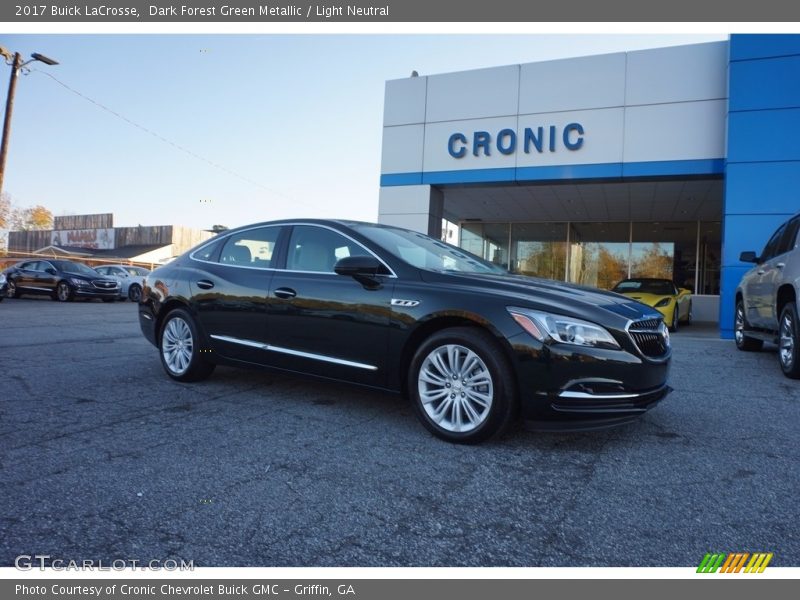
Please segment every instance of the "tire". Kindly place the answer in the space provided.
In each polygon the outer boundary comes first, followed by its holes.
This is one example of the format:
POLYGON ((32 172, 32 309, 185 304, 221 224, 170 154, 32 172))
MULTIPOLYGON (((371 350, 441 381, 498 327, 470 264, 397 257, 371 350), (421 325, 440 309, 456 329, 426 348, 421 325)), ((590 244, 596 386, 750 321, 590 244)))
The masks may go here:
POLYGON ((455 327, 435 333, 420 346, 413 357, 409 371, 408 389, 416 414, 424 426, 437 437, 453 443, 474 444, 501 434, 507 429, 516 413, 518 403, 512 371, 496 340, 487 331, 469 327, 455 327))
POLYGON ((800 379, 800 324, 798 320, 797 310, 794 302, 789 302, 784 307, 781 312, 779 323, 778 356, 780 365, 783 372, 787 377, 794 379, 800 379))
POLYGON ((174 309, 166 316, 162 325, 159 337, 159 353, 163 368, 170 377, 178 381, 189 382, 198 381, 208 378, 216 366, 201 356, 201 337, 191 315, 184 309, 174 309))
POLYGON ((70 285, 66 281, 62 281, 57 284, 56 291, 56 297, 58 301, 63 302, 70 302, 74 300, 74 291, 70 285))
POLYGON ((759 351, 763 346, 763 340, 753 338, 745 336, 745 331, 748 326, 744 309, 743 302, 741 299, 736 302, 735 308, 734 325, 734 337, 737 348, 742 351, 759 351))
POLYGON ((669 332, 677 332, 679 329, 679 309, 677 303, 676 303, 673 309, 673 313, 672 322, 669 328, 669 332))
POLYGON ((141 297, 142 289, 138 284, 132 284, 128 290, 128 299, 132 302, 136 302, 138 303, 141 297))
POLYGON ((691 301, 690 300, 689 304, 687 316, 685 323, 686 326, 691 326, 693 322, 693 309, 691 301))
POLYGON ((18 298, 19 296, 15 283, 9 279, 7 281, 7 285, 6 298, 18 298))

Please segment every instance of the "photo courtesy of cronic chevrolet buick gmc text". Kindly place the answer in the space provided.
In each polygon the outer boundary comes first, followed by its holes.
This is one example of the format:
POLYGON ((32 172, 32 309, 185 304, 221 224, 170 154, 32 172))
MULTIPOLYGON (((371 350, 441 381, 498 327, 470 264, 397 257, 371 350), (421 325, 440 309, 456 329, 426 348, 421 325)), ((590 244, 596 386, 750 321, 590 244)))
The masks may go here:
POLYGON ((409 396, 420 421, 434 434, 451 442, 476 443, 503 431, 518 415, 537 428, 590 429, 624 423, 648 411, 671 390, 666 384, 671 355, 669 333, 658 311, 621 295, 553 281, 514 275, 456 247, 415 232, 394 227, 347 221, 295 220, 250 225, 223 233, 146 276, 139 306, 140 327, 147 339, 157 347, 166 374, 179 381, 196 381, 209 376, 217 364, 273 368, 401 392, 409 396))
POLYGON ((800 329, 798 321, 798 301, 800 290, 800 213, 780 226, 769 240, 760 256, 751 251, 741 253, 740 260, 757 264, 743 276, 736 292, 734 320, 734 334, 737 347, 741 350, 749 351, 760 350, 765 340, 777 344, 779 363, 783 372, 788 377, 800 379, 800 347, 797 342, 800 329))

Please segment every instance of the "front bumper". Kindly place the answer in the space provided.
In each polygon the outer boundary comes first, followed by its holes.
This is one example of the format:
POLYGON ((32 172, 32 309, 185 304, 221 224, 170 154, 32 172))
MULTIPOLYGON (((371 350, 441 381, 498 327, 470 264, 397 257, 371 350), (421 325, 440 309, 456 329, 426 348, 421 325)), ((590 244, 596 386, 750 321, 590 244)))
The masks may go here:
POLYGON ((571 431, 603 428, 626 423, 639 417, 657 405, 672 390, 667 384, 671 355, 671 350, 657 360, 641 356, 633 347, 616 350, 578 347, 562 344, 542 345, 529 336, 516 336, 510 340, 516 362, 517 382, 521 404, 521 413, 528 429, 571 431))
POLYGON ((98 288, 80 287, 74 287, 74 294, 76 297, 87 298, 119 298, 119 288, 114 288, 106 290, 96 289, 98 288))

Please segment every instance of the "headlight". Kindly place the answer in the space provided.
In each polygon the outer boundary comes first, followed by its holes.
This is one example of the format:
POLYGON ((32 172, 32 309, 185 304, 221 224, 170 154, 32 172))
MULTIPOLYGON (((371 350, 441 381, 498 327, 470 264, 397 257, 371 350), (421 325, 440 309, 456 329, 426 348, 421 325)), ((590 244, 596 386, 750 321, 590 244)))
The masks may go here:
POLYGON ((656 304, 655 305, 656 308, 665 307, 669 305, 672 299, 672 298, 668 297, 661 300, 656 304))
POLYGON ((1 273, 0 274, 0 285, 6 283, 6 278, 5 274, 1 273))
POLYGON ((69 278, 70 283, 78 287, 82 287, 88 285, 88 284, 89 283, 84 280, 76 278, 69 278))
POLYGON ((507 309, 516 322, 527 332, 540 341, 545 342, 550 341, 583 346, 619 349, 619 345, 610 333, 602 327, 593 323, 570 317, 520 308, 508 307, 507 309))

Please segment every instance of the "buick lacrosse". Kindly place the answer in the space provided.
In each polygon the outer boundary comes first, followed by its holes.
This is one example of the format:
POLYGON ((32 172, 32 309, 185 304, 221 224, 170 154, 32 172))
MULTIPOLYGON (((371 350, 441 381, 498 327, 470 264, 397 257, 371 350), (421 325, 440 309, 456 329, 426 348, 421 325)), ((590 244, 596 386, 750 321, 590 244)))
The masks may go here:
POLYGON ((660 312, 624 296, 561 282, 514 275, 463 250, 421 234, 395 227, 348 221, 294 220, 255 224, 225 232, 146 276, 139 305, 140 326, 147 339, 158 348, 164 370, 178 381, 199 381, 209 376, 217 364, 278 369, 399 392, 408 396, 422 424, 437 436, 451 442, 476 443, 498 434, 520 417, 532 428, 579 430, 620 424, 640 416, 670 392, 667 381, 671 352, 669 336, 660 312))

